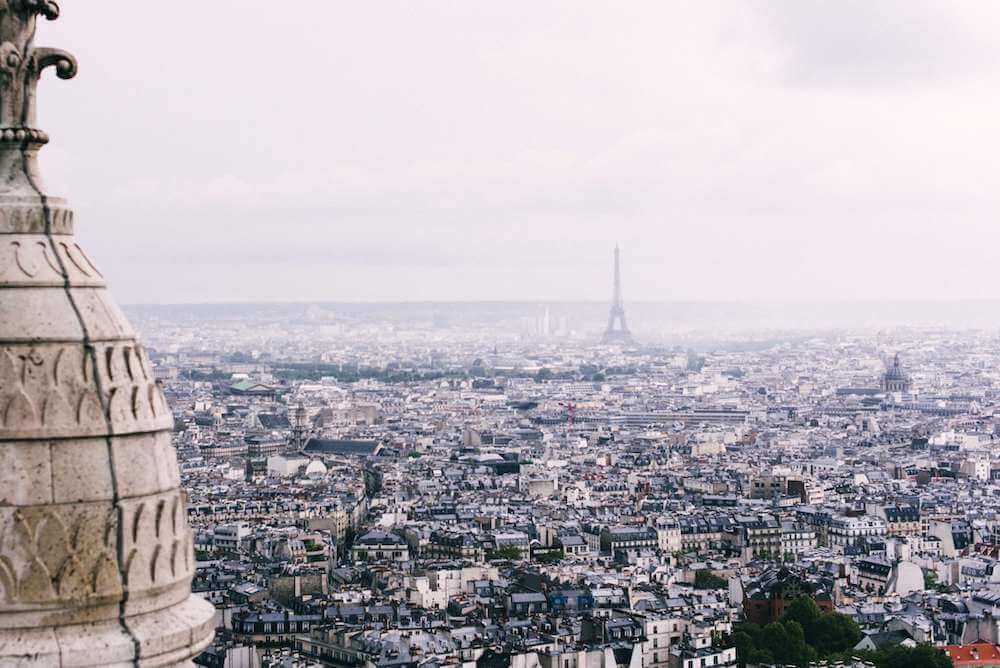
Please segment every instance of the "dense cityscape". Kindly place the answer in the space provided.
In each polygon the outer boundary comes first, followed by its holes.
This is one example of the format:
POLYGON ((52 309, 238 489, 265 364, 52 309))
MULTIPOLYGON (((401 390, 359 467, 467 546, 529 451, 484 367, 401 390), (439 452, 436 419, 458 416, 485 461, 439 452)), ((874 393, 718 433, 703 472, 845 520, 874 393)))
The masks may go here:
POLYGON ((174 414, 176 448, 197 557, 193 590, 216 606, 217 640, 196 662, 209 666, 467 666, 527 668, 690 668, 755 665, 983 666, 996 659, 1000 628, 1000 522, 997 518, 1000 461, 995 456, 1000 346, 996 332, 936 328, 772 333, 703 349, 645 344, 619 320, 620 290, 606 330, 583 309, 496 305, 144 307, 131 309, 174 414))

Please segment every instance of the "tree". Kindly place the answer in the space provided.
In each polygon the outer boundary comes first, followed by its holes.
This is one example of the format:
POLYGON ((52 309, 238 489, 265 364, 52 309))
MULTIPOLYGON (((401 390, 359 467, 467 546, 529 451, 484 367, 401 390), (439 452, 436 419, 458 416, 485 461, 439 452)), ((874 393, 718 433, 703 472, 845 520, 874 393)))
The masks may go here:
POLYGON ((843 652, 853 648, 862 637, 861 630, 851 618, 836 612, 822 612, 812 598, 803 595, 787 607, 782 619, 786 622, 796 622, 802 627, 807 643, 812 646, 820 657, 825 657, 832 653, 843 652))
POLYGON ((762 647, 770 651, 779 663, 791 663, 786 655, 786 651, 789 645, 789 639, 788 634, 783 623, 779 622, 772 622, 763 628, 761 636, 761 643, 762 647))
POLYGON ((834 612, 823 613, 812 630, 809 641, 821 656, 826 656, 833 653, 846 651, 854 647, 861 639, 863 635, 857 624, 848 616, 834 612))
POLYGON ((794 621, 785 621, 784 624, 787 639, 784 651, 786 662, 802 666, 806 665, 817 660, 817 653, 815 649, 806 642, 804 630, 798 622, 794 621))
POLYGON ((749 655, 747 663, 761 663, 760 659, 765 655, 771 657, 778 663, 805 666, 817 659, 817 652, 806 643, 802 626, 795 621, 790 622, 772 622, 763 628, 758 639, 758 645, 749 655))
POLYGON ((822 616, 822 612, 812 598, 807 596, 801 596, 791 603, 785 610, 783 617, 783 621, 792 621, 796 622, 800 625, 807 637, 811 637, 817 624, 822 616))
POLYGON ((561 552, 557 550, 553 550, 538 554, 535 558, 539 563, 546 564, 554 564, 560 562, 563 556, 561 552))
POLYGON ((700 570, 696 572, 694 585, 696 589, 706 590, 709 589, 722 589, 728 587, 728 581, 716 575, 712 572, 708 570, 700 570))
POLYGON ((928 644, 922 644, 912 648, 899 645, 885 646, 874 652, 854 652, 859 656, 874 663, 878 668, 952 668, 952 661, 943 651, 928 644))
POLYGON ((730 642, 737 652, 737 658, 742 662, 756 650, 756 646, 753 637, 745 630, 740 630, 733 633, 729 638, 730 642))
POLYGON ((487 560, 517 560, 521 558, 521 550, 517 547, 513 545, 505 545, 491 551, 487 555, 487 560))
MULTIPOLYGON (((804 596, 797 599, 788 606, 781 620, 769 624, 763 628, 751 623, 737 624, 730 639, 737 650, 737 658, 741 665, 767 663, 780 663, 803 666, 836 653, 851 650, 862 637, 860 629, 850 617, 834 612, 822 612, 813 599, 804 596)), ((942 666, 927 665, 918 668, 946 668, 942 666)), ((915 668, 911 666, 894 666, 878 668, 915 668)))

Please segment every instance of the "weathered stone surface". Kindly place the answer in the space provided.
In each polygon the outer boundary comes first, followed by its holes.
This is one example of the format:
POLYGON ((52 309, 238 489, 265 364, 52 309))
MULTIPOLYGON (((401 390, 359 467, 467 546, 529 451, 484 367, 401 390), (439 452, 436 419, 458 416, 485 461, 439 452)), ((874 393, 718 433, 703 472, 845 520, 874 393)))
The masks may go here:
POLYGON ((67 284, 73 287, 105 287, 104 279, 72 237, 68 235, 53 235, 47 238, 40 234, 5 234, 0 239, 0 287, 47 287, 64 288, 67 284))
MULTIPOLYGON (((172 429, 173 419, 159 387, 148 371, 150 363, 142 347, 132 337, 110 341, 87 341, 82 336, 79 342, 51 343, 7 344, 0 337, 0 439, 93 436, 172 429)), ((32 290, 19 289, 12 292, 21 296, 29 296, 32 290)))
POLYGON ((73 214, 63 200, 46 196, 36 166, 36 152, 49 138, 35 127, 34 91, 41 70, 52 65, 61 78, 72 78, 77 64, 67 53, 32 45, 36 17, 56 18, 59 8, 49 0, 0 0, 0 665, 112 666, 185 664, 212 640, 214 611, 208 603, 192 596, 193 550, 170 432, 174 422, 145 351, 106 289, 104 278, 73 237, 73 214))

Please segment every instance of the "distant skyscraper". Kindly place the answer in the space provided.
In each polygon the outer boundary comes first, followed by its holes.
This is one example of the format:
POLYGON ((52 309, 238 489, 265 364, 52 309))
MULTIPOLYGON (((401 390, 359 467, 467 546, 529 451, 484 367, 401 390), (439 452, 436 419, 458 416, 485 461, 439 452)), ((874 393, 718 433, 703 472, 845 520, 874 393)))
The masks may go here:
POLYGON ((621 288, 620 265, 620 251, 617 244, 614 250, 614 276, 613 297, 609 315, 608 325, 603 336, 602 342, 606 344, 611 343, 627 344, 632 342, 632 337, 626 323, 621 288))

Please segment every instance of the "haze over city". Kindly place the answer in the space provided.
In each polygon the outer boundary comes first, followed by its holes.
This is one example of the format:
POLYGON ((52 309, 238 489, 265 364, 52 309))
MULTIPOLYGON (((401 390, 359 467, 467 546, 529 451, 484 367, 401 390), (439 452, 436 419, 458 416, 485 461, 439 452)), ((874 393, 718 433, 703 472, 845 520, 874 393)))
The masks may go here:
POLYGON ((57 140, 41 158, 52 191, 68 197, 78 212, 81 234, 95 260, 117 257, 107 271, 121 302, 604 300, 608 297, 609 251, 622 244, 626 299, 647 301, 940 299, 1000 298, 995 272, 1000 244, 994 176, 1000 166, 998 4, 889 0, 659 3, 549 2, 310 2, 287 12, 272 2, 143 3, 141 31, 120 29, 137 18, 131 0, 67 3, 62 21, 40 26, 40 42, 61 44, 77 54, 83 66, 75 81, 43 89, 41 121, 57 140))

